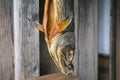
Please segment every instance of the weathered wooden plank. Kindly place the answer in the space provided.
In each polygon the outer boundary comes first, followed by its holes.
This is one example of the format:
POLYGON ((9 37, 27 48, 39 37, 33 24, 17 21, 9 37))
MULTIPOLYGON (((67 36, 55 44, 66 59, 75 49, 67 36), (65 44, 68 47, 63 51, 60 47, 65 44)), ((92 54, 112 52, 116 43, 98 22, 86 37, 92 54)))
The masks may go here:
POLYGON ((77 57, 79 62, 78 63, 78 67, 76 71, 80 71, 77 73, 80 75, 80 79, 83 80, 95 80, 99 79, 97 77, 98 71, 97 71, 98 69, 97 68, 98 64, 97 59, 98 55, 97 48, 97 0, 75 0, 75 5, 78 5, 76 6, 75 7, 75 26, 76 30, 75 28, 76 36, 77 40, 76 41, 77 45, 76 43, 76 50, 77 50, 76 52, 78 57, 77 57))
POLYGON ((13 14, 12 16, 13 12, 12 13, 13 9, 13 0, 0 0, 0 80, 14 80, 14 49, 12 48, 14 48, 13 44, 14 46, 13 41, 14 41, 13 38, 13 14))
POLYGON ((116 80, 116 0, 110 0, 111 5, 110 10, 110 19, 111 17, 110 21, 111 25, 110 23, 110 52, 109 65, 109 80, 116 80))
POLYGON ((117 62, 116 60, 116 68, 117 66, 116 71, 116 80, 120 80, 120 0, 117 0, 117 34, 116 39, 117 37, 116 47, 117 45, 116 50, 117 50, 116 53, 117 53, 116 56, 117 60, 116 58, 117 62))
POLYGON ((15 37, 14 39, 15 43, 14 41, 15 47, 15 80, 25 80, 29 77, 32 77, 39 76, 39 32, 35 27, 32 21, 38 20, 39 16, 39 0, 14 0, 14 29, 15 35, 14 33, 15 37))
POLYGON ((73 76, 75 77, 72 76, 69 76, 65 77, 65 75, 61 74, 56 73, 58 74, 53 74, 39 77, 35 78, 27 79, 30 80, 79 80, 81 79, 77 76, 73 76))
POLYGON ((50 74, 52 75, 47 75, 35 78, 31 78, 27 80, 58 80, 59 78, 59 80, 65 76, 62 74, 50 74))

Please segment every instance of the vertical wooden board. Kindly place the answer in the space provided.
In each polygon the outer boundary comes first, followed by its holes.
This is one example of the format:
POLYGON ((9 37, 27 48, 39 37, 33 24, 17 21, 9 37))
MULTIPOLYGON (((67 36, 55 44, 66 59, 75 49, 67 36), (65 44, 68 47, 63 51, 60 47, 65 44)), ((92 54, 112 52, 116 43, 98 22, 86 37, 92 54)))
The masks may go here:
POLYGON ((22 38, 20 39, 22 40, 21 47, 21 77, 24 77, 25 79, 29 77, 34 77, 39 75, 39 35, 38 31, 35 27, 29 20, 29 19, 31 20, 35 20, 33 19, 38 17, 39 19, 38 13, 39 9, 38 11, 39 7, 38 5, 39 1, 37 0, 21 0, 21 2, 19 6, 20 6, 20 22, 21 32, 22 30, 21 34, 22 38))
POLYGON ((111 3, 110 11, 111 9, 110 14, 111 15, 110 18, 111 18, 110 21, 110 52, 109 65, 109 80, 116 80, 116 0, 111 0, 110 4, 111 3))
POLYGON ((35 21, 39 19, 39 0, 15 0, 14 3, 14 16, 15 14, 14 21, 14 26, 15 30, 13 31, 17 34, 13 34, 15 35, 15 69, 16 67, 15 72, 15 79, 18 80, 25 80, 30 77, 34 77, 39 76, 39 31, 36 29, 34 23, 33 25, 33 21, 35 21))
POLYGON ((98 61, 97 63, 98 59, 97 61, 98 54, 97 49, 97 0, 77 0, 76 2, 78 6, 75 7, 76 10, 75 11, 75 15, 76 13, 75 18, 76 16, 75 21, 76 21, 75 24, 76 29, 75 29, 77 41, 76 54, 78 54, 79 58, 78 61, 79 59, 78 70, 79 72, 78 73, 80 76, 80 80, 95 80, 99 79, 97 78, 98 70, 97 72, 98 68, 97 70, 98 63, 97 65, 98 61), (76 11, 77 9, 79 11, 76 11))
POLYGON ((78 1, 80 0, 74 0, 74 22, 75 26, 74 24, 75 28, 75 35, 76 41, 75 45, 76 43, 75 49, 75 53, 73 61, 74 67, 74 71, 73 75, 75 75, 75 76, 79 75, 79 52, 78 54, 79 50, 79 43, 78 45, 79 39, 78 40, 79 37, 79 33, 78 35, 79 29, 78 31, 79 26, 78 28, 79 23, 78 25, 79 21, 78 23, 79 17, 79 12, 78 14, 79 9, 78 4, 79 6, 78 1))
POLYGON ((14 47, 13 44, 14 46, 13 41, 14 41, 13 38, 13 0, 0 0, 0 80, 14 80, 14 49, 13 49, 14 47))
POLYGON ((117 44, 116 42, 117 48, 116 47, 117 52, 116 56, 117 60, 116 58, 117 62, 116 65, 117 63, 116 76, 117 77, 116 80, 120 80, 120 0, 117 0, 117 37, 116 35, 117 39, 117 44))

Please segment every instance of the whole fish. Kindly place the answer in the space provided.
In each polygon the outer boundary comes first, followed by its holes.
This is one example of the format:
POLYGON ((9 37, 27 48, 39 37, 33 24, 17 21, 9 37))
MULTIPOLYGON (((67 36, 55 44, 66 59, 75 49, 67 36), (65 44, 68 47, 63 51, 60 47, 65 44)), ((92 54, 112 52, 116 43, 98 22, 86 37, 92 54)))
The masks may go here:
POLYGON ((60 71, 64 74, 68 74, 73 72, 73 67, 72 62, 74 54, 75 44, 75 37, 74 33, 70 32, 68 32, 64 34, 63 33, 63 32, 68 26, 71 22, 72 20, 72 15, 71 13, 67 13, 70 14, 66 17, 64 13, 65 11, 65 5, 64 1, 66 0, 45 0, 44 13, 43 17, 43 21, 42 24, 36 24, 36 26, 40 31, 44 32, 45 36, 45 38, 48 48, 50 55, 54 61, 60 71), (64 48, 64 52, 63 50, 64 48), (66 47, 67 46, 69 47, 66 47))

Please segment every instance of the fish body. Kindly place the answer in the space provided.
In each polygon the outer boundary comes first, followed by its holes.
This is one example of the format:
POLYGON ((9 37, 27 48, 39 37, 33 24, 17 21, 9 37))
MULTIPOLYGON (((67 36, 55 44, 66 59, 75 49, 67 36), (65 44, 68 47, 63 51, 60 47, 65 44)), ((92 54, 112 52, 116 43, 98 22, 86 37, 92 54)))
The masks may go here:
MULTIPOLYGON (((64 56, 62 51, 61 51, 63 47, 60 46, 62 45, 60 44, 65 45, 59 42, 62 41, 64 41, 62 42, 67 43, 71 42, 69 38, 69 40, 67 40, 67 36, 68 36, 72 35, 72 38, 74 38, 73 34, 69 33, 70 34, 66 34, 68 35, 64 37, 64 35, 62 35, 62 31, 64 31, 68 26, 72 20, 71 14, 69 17, 68 17, 64 19, 61 18, 65 17, 64 13, 63 13, 65 5, 64 2, 64 0, 45 0, 44 13, 43 20, 42 24, 36 24, 36 26, 40 31, 44 32, 45 36, 45 39, 48 47, 49 53, 51 57, 55 63, 58 68, 63 74, 72 73, 73 69, 72 61, 73 57, 73 55, 74 55, 72 51, 70 52, 66 47, 66 51, 64 51, 65 55, 64 56), (66 54, 70 54, 69 56, 66 54), (65 56, 66 58, 66 59, 64 58, 65 56), (69 57, 70 56, 72 57, 69 57)), ((73 46, 73 44, 69 44, 67 45, 73 46)))
POLYGON ((62 20, 63 15, 64 16, 62 12, 62 10, 64 6, 64 0, 45 0, 44 15, 43 19, 43 23, 42 24, 38 24, 36 25, 39 30, 45 33, 45 38, 47 42, 48 45, 51 45, 51 42, 53 38, 62 33, 62 31, 66 29, 66 28, 70 23, 72 19, 72 17, 71 16, 67 18, 64 20, 62 20))

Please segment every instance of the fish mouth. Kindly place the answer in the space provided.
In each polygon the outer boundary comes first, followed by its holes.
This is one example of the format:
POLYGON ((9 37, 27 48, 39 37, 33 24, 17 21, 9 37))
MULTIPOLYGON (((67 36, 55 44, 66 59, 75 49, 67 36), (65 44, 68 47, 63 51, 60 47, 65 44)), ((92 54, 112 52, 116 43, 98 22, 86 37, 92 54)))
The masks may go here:
POLYGON ((67 70, 66 75, 71 75, 73 73, 74 69, 74 68, 73 64, 69 64, 68 66, 67 64, 68 72, 67 70))
POLYGON ((65 75, 71 75, 74 71, 74 65, 71 63, 65 63, 64 59, 63 61, 63 65, 62 65, 64 69, 65 75))

